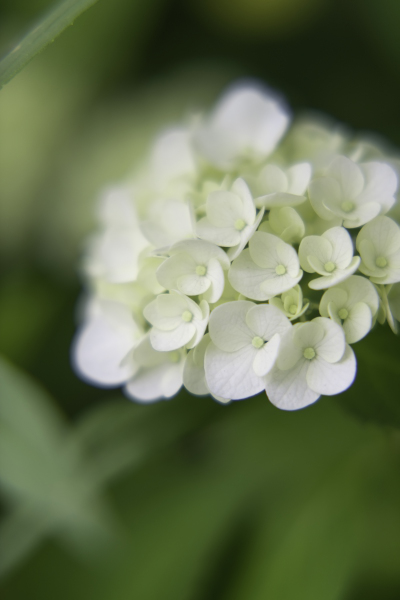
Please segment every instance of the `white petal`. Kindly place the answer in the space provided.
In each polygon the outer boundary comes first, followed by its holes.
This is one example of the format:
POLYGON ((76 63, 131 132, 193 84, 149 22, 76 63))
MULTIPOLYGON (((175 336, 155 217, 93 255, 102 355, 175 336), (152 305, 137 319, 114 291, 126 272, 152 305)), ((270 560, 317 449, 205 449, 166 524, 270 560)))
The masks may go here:
POLYGON ((298 410, 313 403, 319 398, 320 394, 315 392, 309 388, 306 377, 309 366, 308 362, 304 360, 300 360, 292 369, 284 371, 278 369, 274 369, 265 377, 265 389, 270 402, 282 410, 298 410))
POLYGON ((163 352, 175 350, 187 345, 192 339, 196 333, 196 329, 193 323, 186 323, 182 322, 179 326, 172 330, 168 331, 161 330, 154 327, 150 330, 150 340, 154 349, 163 352))
POLYGON ((349 266, 350 263, 353 256, 353 244, 350 235, 344 227, 333 227, 322 234, 322 237, 326 239, 331 243, 333 250, 332 255, 330 260, 340 269, 344 269, 349 266))
POLYGON ((260 191, 262 195, 261 197, 277 193, 284 193, 288 191, 289 184, 288 179, 283 169, 273 164, 269 164, 264 167, 259 176, 258 181, 260 191))
POLYGON ((367 240, 372 242, 376 250, 376 256, 386 256, 395 252, 400 248, 400 229, 396 222, 385 216, 379 216, 362 228, 357 237, 356 245, 360 252, 360 242, 367 240))
POLYGON ((330 303, 334 303, 337 309, 345 307, 348 299, 348 293, 340 286, 336 287, 333 287, 327 290, 322 297, 320 302, 319 309, 321 316, 326 317, 331 316, 328 310, 328 306, 330 303))
POLYGON ((363 302, 359 302, 352 307, 347 318, 343 323, 342 326, 346 336, 346 340, 348 344, 352 344, 360 340, 368 334, 372 326, 372 314, 370 308, 363 302))
POLYGON ((167 364, 162 364, 149 368, 142 368, 127 384, 124 389, 125 393, 131 398, 138 401, 145 402, 150 402, 161 399, 163 396, 161 385, 161 378, 167 367, 167 364))
POLYGON ((277 275, 274 273, 271 277, 260 284, 261 291, 266 294, 267 300, 274 296, 278 295, 291 289, 299 282, 302 277, 303 272, 300 270, 296 278, 287 273, 283 275, 277 275))
POLYGON ((316 351, 317 358, 321 358, 330 363, 334 363, 340 360, 343 356, 345 349, 345 336, 341 326, 329 319, 322 317, 316 317, 311 323, 311 325, 318 324, 318 326, 322 327, 324 334, 323 338, 314 344, 312 345, 316 351))
POLYGON ((73 360, 75 368, 83 378, 90 382, 106 386, 115 386, 125 382, 136 368, 133 361, 123 361, 135 344, 130 334, 122 329, 117 328, 103 314, 92 319, 78 332, 73 345, 73 360))
POLYGON ((364 177, 362 171, 358 165, 349 159, 343 156, 339 156, 332 162, 328 169, 330 176, 335 177, 341 186, 342 196, 344 200, 351 200, 358 196, 361 192, 364 186, 364 177))
POLYGON ((393 197, 397 189, 397 176, 394 170, 388 165, 384 163, 374 162, 360 164, 360 166, 364 174, 366 183, 363 191, 362 192, 362 198, 364 202, 378 202, 384 206, 384 212, 387 212, 395 201, 393 197))
POLYGON ((200 276, 195 273, 185 275, 178 278, 177 283, 177 288, 183 293, 189 296, 196 296, 204 293, 208 290, 210 286, 210 282, 208 278, 204 276, 200 276))
POLYGON ((193 320, 194 325, 196 330, 194 336, 187 345, 187 348, 190 349, 194 347, 199 344, 203 337, 208 324, 210 311, 208 303, 203 299, 200 303, 200 307, 202 315, 202 318, 193 320))
POLYGON ((199 237, 220 246, 228 247, 235 246, 240 243, 241 237, 239 232, 232 227, 217 227, 211 223, 206 216, 198 221, 196 230, 199 237))
POLYGON ((360 265, 361 258, 357 256, 353 258, 349 266, 345 269, 339 269, 335 270, 332 274, 322 277, 314 279, 308 284, 311 289, 318 290, 325 289, 330 287, 336 285, 350 276, 357 270, 360 265))
POLYGON ((179 362, 171 362, 162 374, 161 377, 161 382, 160 382, 162 391, 165 398, 170 398, 173 396, 179 391, 183 384, 183 375, 184 361, 180 360, 179 362))
POLYGON ((277 253, 277 246, 283 243, 278 236, 263 232, 256 232, 250 240, 249 247, 250 255, 252 259, 259 267, 268 268, 272 267, 275 269, 276 265, 279 264, 279 257, 277 253))
POLYGON ((291 193, 302 197, 305 193, 309 184, 311 178, 312 170, 311 164, 307 163, 300 163, 295 165, 294 165, 287 170, 287 174, 289 186, 287 191, 291 193))
POLYGON ((275 334, 262 348, 258 350, 254 358, 253 365, 254 372, 260 377, 263 377, 269 373, 274 366, 276 362, 279 350, 281 338, 279 334, 275 334))
POLYGON ((254 222, 256 214, 256 210, 254 202, 250 191, 246 183, 243 178, 237 178, 234 182, 230 190, 235 194, 239 196, 242 201, 242 217, 247 224, 250 225, 254 222))
POLYGON ((259 211, 259 212, 255 221, 252 226, 246 226, 240 233, 240 242, 237 246, 231 247, 228 251, 228 256, 231 261, 238 257, 248 242, 252 237, 256 231, 263 217, 264 213, 264 208, 259 211))
POLYGON ((318 257, 318 261, 324 264, 330 261, 333 252, 332 245, 328 240, 321 236, 313 236, 306 236, 301 242, 299 248, 299 258, 302 269, 309 273, 314 273, 315 269, 311 265, 308 260, 308 256, 314 257, 318 257))
POLYGON ((254 303, 246 301, 235 301, 226 303, 219 306, 212 311, 209 322, 209 331, 211 339, 218 348, 226 352, 232 352, 240 349, 250 344, 254 336, 254 334, 246 323, 246 315, 249 309, 255 306, 254 303))
POLYGON ((275 270, 260 268, 251 258, 249 249, 245 249, 241 253, 235 260, 229 270, 228 275, 229 280, 233 288, 240 293, 249 298, 256 300, 266 300, 275 295, 274 293, 268 294, 261 289, 261 285, 275 270))
POLYGON ((236 194, 229 191, 216 191, 210 193, 207 199, 207 217, 210 223, 216 227, 233 227, 237 218, 243 218, 243 204, 240 197, 236 194))
POLYGON ((196 265, 207 265, 210 260, 216 258, 221 264, 224 269, 228 269, 230 265, 230 262, 225 252, 217 245, 206 241, 194 239, 188 239, 177 243, 168 250, 171 255, 179 254, 183 252, 190 255, 194 260, 196 265))
POLYGON ((207 348, 205 356, 205 369, 207 385, 213 394, 234 400, 244 399, 257 394, 264 389, 264 383, 263 379, 257 376, 253 369, 253 362, 257 350, 250 345, 245 346, 234 352, 225 352, 219 349, 212 341, 207 348))
POLYGON ((198 395, 207 395, 209 392, 208 387, 206 383, 205 376, 204 362, 205 352, 210 342, 210 337, 207 333, 198 345, 188 353, 184 366, 183 379, 184 386, 193 394, 198 395))
POLYGON ((209 282, 209 286, 206 292, 203 293, 203 297, 206 301, 210 303, 214 303, 218 301, 221 297, 224 289, 225 281, 224 273, 220 262, 216 259, 211 259, 208 264, 207 272, 206 277, 209 282))
POLYGON ((354 228, 359 227, 370 221, 376 217, 380 213, 381 209, 381 205, 378 203, 374 203, 370 203, 364 204, 356 208, 352 213, 342 214, 342 218, 344 218, 343 225, 347 228, 354 228))
MULTIPOLYGON (((296 346, 298 346, 302 350, 309 347, 313 348, 323 340, 325 334, 325 330, 323 326, 323 323, 319 323, 317 319, 315 319, 311 322, 307 322, 299 326, 294 328, 293 335, 293 340, 296 346)), ((280 362, 279 366, 282 368, 280 362)))
POLYGON ((318 357, 311 361, 309 367, 307 374, 307 382, 309 386, 315 393, 327 395, 334 395, 344 391, 353 383, 356 373, 356 361, 354 353, 351 348, 347 344, 343 357, 339 362, 333 363, 329 363, 318 357))
POLYGON ((325 206, 327 202, 332 202, 335 206, 340 204, 342 200, 342 192, 339 183, 331 177, 320 177, 311 181, 309 188, 309 198, 313 208, 319 217, 326 220, 331 220, 335 218, 335 214, 325 206))
POLYGON ((196 263, 190 255, 184 252, 172 256, 163 262, 157 269, 157 279, 162 286, 166 289, 175 289, 177 286, 177 282, 178 278, 184 275, 188 275, 194 273, 196 268, 196 263))
POLYGON ((269 340, 276 334, 283 334, 292 327, 291 323, 279 309, 274 306, 265 304, 251 306, 246 315, 246 323, 251 330, 258 336, 265 340, 269 340))

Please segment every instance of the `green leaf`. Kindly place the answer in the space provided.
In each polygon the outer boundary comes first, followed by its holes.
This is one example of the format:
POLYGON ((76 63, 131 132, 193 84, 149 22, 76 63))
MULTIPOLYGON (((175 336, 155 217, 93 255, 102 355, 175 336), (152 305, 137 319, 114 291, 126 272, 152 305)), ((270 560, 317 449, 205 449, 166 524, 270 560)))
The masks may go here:
POLYGON ((34 56, 40 52, 69 26, 81 14, 97 2, 97 0, 64 0, 58 4, 40 21, 34 26, 0 63, 0 88, 14 77, 34 56))

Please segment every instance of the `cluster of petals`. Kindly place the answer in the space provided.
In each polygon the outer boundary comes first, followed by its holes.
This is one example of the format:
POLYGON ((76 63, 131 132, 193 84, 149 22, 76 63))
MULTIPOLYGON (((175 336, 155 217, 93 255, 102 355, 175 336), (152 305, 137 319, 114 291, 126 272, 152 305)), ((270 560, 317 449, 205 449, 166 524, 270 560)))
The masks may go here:
POLYGON ((377 324, 386 322, 397 332, 400 319, 400 226, 395 222, 397 179, 394 160, 386 160, 382 151, 363 141, 354 144, 344 129, 315 121, 298 120, 290 127, 290 114, 280 97, 258 83, 248 82, 232 86, 209 114, 194 116, 189 123, 168 128, 156 138, 149 156, 125 182, 103 191, 99 203, 99 231, 89 238, 81 267, 87 290, 80 307, 81 322, 71 351, 75 371, 89 383, 106 387, 122 386, 126 396, 141 403, 171 398, 184 386, 193 395, 210 395, 220 403, 246 399, 264 391, 273 405, 285 410, 301 409, 324 395, 339 394, 351 386, 356 374, 356 358, 350 346, 365 337, 377 324))

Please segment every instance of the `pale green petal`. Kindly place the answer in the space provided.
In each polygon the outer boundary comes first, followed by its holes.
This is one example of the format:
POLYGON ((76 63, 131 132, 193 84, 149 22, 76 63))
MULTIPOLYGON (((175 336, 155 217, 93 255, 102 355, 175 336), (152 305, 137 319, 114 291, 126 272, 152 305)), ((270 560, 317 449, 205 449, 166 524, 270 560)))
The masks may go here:
POLYGON ((235 290, 247 297, 256 300, 267 300, 277 294, 269 294, 263 291, 261 286, 267 279, 275 274, 275 269, 265 269, 258 266, 251 258, 249 249, 245 249, 235 260, 229 270, 228 275, 229 281, 235 290))
POLYGON ((302 269, 309 273, 313 273, 316 271, 309 262, 308 257, 317 257, 320 263, 324 264, 330 261, 333 253, 332 245, 328 240, 321 236, 306 236, 301 242, 299 248, 299 258, 302 269))
POLYGON ((346 157, 340 156, 335 158, 329 167, 328 172, 330 176, 335 178, 339 182, 341 190, 341 195, 344 200, 351 200, 357 197, 363 189, 364 185, 364 177, 361 168, 355 163, 346 157))

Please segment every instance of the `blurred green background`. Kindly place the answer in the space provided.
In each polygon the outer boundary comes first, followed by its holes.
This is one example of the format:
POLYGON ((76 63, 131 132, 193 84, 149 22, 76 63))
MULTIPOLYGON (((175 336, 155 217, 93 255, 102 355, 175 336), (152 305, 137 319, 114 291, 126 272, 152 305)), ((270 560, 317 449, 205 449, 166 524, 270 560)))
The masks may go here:
MULTIPOLYGON (((397 600, 400 596, 400 343, 384 326, 356 345, 359 369, 356 385, 340 397, 324 398, 306 410, 291 414, 277 411, 263 396, 225 406, 183 393, 173 400, 146 407, 129 402, 119 391, 100 390, 82 383, 72 372, 68 353, 76 325, 76 307, 81 289, 78 271, 83 239, 95 226, 94 202, 100 186, 122 178, 144 156, 157 130, 186 116, 193 110, 210 106, 228 82, 243 76, 258 77, 283 93, 296 114, 309 110, 326 114, 358 132, 369 131, 400 148, 400 2, 392 0, 100 0, 0 91, 0 165, 1 169, 0 268, 0 598, 7 600, 265 600, 397 600)), ((5 54, 51 4, 48 0, 0 0, 0 50, 5 54)))

